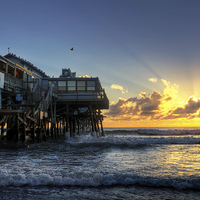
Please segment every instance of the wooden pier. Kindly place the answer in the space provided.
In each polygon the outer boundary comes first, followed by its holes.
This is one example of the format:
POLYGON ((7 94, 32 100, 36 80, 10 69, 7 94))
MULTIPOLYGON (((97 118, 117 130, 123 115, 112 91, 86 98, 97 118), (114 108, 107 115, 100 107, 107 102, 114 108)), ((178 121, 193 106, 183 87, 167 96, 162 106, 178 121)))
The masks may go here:
POLYGON ((61 135, 65 135, 65 137, 70 137, 76 134, 81 134, 81 132, 90 131, 92 136, 97 137, 104 136, 103 123, 103 116, 100 110, 109 108, 109 101, 105 92, 101 85, 98 77, 76 77, 76 73, 71 71, 70 69, 62 69, 62 74, 57 78, 51 78, 28 61, 27 61, 10 53, 4 56, 0 56, 0 125, 1 127, 0 142, 7 141, 25 143, 32 143, 44 141, 50 137, 54 139, 61 135))

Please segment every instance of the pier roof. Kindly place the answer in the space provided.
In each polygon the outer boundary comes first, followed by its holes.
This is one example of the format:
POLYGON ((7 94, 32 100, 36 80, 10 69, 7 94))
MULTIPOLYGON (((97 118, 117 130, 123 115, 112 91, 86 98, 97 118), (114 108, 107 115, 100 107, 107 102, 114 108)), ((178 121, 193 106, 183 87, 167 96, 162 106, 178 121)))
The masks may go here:
POLYGON ((45 72, 38 68, 30 62, 25 59, 21 58, 18 56, 15 55, 17 54, 9 53, 7 54, 3 57, 9 59, 9 60, 11 63, 10 59, 14 58, 18 60, 19 62, 23 64, 23 63, 27 63, 25 64, 27 65, 34 70, 38 72, 44 77, 48 77, 45 72))

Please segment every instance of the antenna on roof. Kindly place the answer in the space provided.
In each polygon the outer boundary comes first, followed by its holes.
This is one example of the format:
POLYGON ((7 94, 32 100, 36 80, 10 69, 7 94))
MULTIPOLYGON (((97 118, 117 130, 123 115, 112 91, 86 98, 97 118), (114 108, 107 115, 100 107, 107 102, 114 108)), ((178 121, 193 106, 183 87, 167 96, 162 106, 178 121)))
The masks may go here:
POLYGON ((8 55, 10 52, 10 47, 8 47, 8 55))

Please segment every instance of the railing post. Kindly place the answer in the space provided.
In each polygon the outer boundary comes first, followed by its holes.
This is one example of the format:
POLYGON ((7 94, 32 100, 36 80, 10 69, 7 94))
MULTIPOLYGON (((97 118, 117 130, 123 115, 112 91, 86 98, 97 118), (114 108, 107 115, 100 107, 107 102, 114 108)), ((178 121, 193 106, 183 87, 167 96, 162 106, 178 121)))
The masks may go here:
POLYGON ((6 61, 6 68, 5 71, 7 75, 8 72, 8 63, 6 61))

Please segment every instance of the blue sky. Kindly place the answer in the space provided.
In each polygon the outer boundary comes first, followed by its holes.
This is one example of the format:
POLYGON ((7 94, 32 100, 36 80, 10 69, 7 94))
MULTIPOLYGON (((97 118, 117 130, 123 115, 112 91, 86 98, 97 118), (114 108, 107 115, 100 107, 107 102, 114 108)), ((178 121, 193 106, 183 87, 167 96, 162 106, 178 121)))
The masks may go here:
POLYGON ((178 95, 185 103, 189 97, 193 95, 197 98, 200 98, 199 81, 200 67, 200 25, 199 21, 200 17, 200 1, 194 0, 91 0, 1 0, 0 13, 0 23, 1 27, 0 36, 0 54, 5 55, 8 51, 9 46, 11 52, 29 61, 39 68, 46 72, 47 75, 58 77, 61 73, 62 68, 71 68, 72 71, 76 71, 78 75, 98 76, 109 97, 110 101, 116 104, 120 98, 127 99, 134 97, 139 97, 141 92, 145 92, 149 96, 154 90, 162 94, 167 87, 161 79, 168 81, 171 85, 169 88, 174 84, 178 85, 178 95), (156 78, 156 83, 148 80, 152 78, 156 78), (110 88, 114 84, 121 87, 110 88), (70 51, 70 47, 74 47, 74 52, 70 51))

